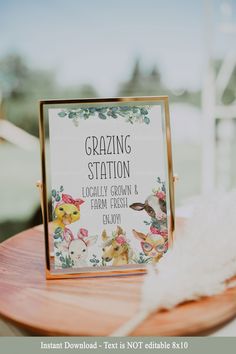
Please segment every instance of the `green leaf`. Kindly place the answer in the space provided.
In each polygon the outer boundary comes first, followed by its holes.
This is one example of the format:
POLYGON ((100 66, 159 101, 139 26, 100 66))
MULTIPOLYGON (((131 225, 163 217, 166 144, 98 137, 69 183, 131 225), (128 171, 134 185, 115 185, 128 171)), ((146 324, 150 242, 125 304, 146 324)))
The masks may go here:
POLYGON ((148 112, 145 108, 141 108, 140 111, 141 114, 143 115, 147 115, 148 113, 148 112))
POLYGON ((104 114, 100 112, 98 115, 100 119, 106 120, 104 119, 106 119, 106 115, 104 115, 104 114))
POLYGON ((60 192, 61 192, 65 189, 64 188, 61 184, 60 188, 60 192))
POLYGON ((60 256, 61 253, 60 252, 56 252, 56 256, 60 256))
POLYGON ((150 123, 150 119, 146 116, 144 117, 144 121, 147 125, 148 124, 150 123))
POLYGON ((69 119, 72 119, 76 117, 76 112, 73 112, 73 111, 69 113, 68 116, 69 119))
POLYGON ((59 239, 61 237, 60 234, 55 234, 53 235, 54 239, 59 239))
POLYGON ((59 194, 57 194, 55 198, 55 199, 58 203, 60 200, 61 199, 59 194))
POLYGON ((58 113, 58 116, 60 117, 64 117, 68 114, 66 112, 62 111, 58 113))
POLYGON ((56 190, 54 188, 52 191, 52 196, 55 197, 56 197, 56 190))
POLYGON ((69 268, 71 266, 71 262, 70 258, 66 257, 66 263, 69 268))
POLYGON ((54 232, 54 233, 59 234, 62 232, 62 228, 61 227, 57 227, 54 232))
POLYGON ((130 108, 127 106, 121 106, 120 109, 122 111, 128 111, 130 108))

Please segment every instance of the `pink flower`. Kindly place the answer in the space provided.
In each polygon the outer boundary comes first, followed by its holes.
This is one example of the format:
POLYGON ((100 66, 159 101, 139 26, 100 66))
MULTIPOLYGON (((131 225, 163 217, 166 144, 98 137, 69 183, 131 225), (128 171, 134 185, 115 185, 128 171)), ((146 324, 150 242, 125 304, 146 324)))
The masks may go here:
POLYGON ((121 245, 125 243, 126 243, 126 239, 125 239, 124 235, 118 235, 115 239, 117 243, 121 245))
POLYGON ((168 231, 166 230, 160 230, 154 227, 150 227, 150 230, 152 234, 156 234, 161 235, 164 239, 168 239, 168 231))
POLYGON ((81 236, 82 237, 88 237, 88 230, 84 229, 85 228, 80 228, 79 233, 81 236))
POLYGON ((166 196, 164 192, 162 191, 158 191, 156 194, 157 197, 162 200, 165 200, 166 196))
POLYGON ((152 234, 160 234, 160 231, 154 227, 150 227, 150 230, 152 234))

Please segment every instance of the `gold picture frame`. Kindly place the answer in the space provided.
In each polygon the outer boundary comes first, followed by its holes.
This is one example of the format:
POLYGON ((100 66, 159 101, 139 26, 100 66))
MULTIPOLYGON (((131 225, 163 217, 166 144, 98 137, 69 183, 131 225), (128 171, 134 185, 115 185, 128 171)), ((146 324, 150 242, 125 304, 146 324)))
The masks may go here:
POLYGON ((171 140, 170 118, 168 96, 153 96, 151 97, 130 97, 108 98, 84 99, 47 100, 39 101, 39 122, 40 142, 41 162, 42 180, 38 185, 40 188, 42 213, 44 226, 45 246, 46 272, 46 279, 81 277, 108 276, 134 274, 138 274, 146 272, 146 265, 140 264, 130 267, 129 265, 116 268, 112 267, 100 267, 92 268, 86 271, 81 272, 78 268, 55 269, 54 249, 52 252, 52 242, 50 234, 50 218, 48 204, 49 197, 48 190, 48 156, 46 152, 46 131, 49 118, 49 109, 64 109, 70 107, 74 109, 80 107, 103 107, 107 106, 112 107, 135 106, 151 105, 160 107, 163 122, 162 130, 164 145, 164 158, 166 162, 166 179, 168 191, 167 195, 168 201, 168 238, 169 246, 173 245, 173 235, 175 227, 175 211, 174 188, 174 183, 171 140))

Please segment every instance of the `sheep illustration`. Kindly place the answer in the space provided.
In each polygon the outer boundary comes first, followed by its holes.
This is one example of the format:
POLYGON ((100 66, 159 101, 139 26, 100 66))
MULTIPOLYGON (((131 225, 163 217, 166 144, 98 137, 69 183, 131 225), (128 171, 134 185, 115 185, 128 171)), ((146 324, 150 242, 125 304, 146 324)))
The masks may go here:
POLYGON ((88 248, 92 246, 97 240, 98 236, 92 236, 88 237, 88 231, 84 229, 80 229, 77 235, 77 238, 74 238, 69 242, 68 253, 72 261, 72 267, 76 268, 80 267, 84 267, 88 265, 86 261, 88 252, 88 248))
MULTIPOLYGON (((85 267, 87 266, 87 262, 88 248, 92 246, 97 240, 97 236, 92 236, 88 237, 88 230, 81 228, 78 233, 76 238, 70 229, 66 228, 64 232, 64 239, 56 246, 61 255, 65 258, 69 258, 73 268, 85 267)), ((57 263, 58 265, 58 260, 57 263)))

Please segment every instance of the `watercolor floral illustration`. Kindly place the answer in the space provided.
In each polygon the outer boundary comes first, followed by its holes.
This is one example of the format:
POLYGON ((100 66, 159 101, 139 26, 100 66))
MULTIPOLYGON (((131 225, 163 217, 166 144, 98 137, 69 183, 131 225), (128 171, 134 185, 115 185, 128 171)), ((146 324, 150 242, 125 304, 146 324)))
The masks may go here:
POLYGON ((92 118, 98 118, 102 120, 112 119, 116 119, 120 117, 124 118, 126 122, 131 124, 138 123, 143 123, 147 125, 150 124, 150 118, 148 117, 150 106, 116 106, 111 107, 93 107, 85 108, 85 107, 74 109, 64 109, 59 112, 58 115, 61 118, 68 118, 73 122, 75 126, 78 126, 80 120, 86 120, 92 118))
MULTIPOLYGON (((163 211, 156 213, 155 217, 149 217, 149 220, 145 219, 143 224, 148 228, 148 232, 154 235, 158 235, 162 236, 165 242, 165 249, 164 254, 168 248, 168 231, 166 207, 166 187, 165 182, 158 177, 157 180, 157 185, 154 189, 153 187, 151 196, 155 198, 161 204, 161 208, 163 211)), ((71 231, 66 226, 64 229, 61 227, 56 227, 53 232, 53 233, 55 264, 57 269, 73 268, 75 266, 73 257, 70 257, 68 250, 68 242, 67 238, 70 237, 75 238, 71 231)), ((127 240, 125 234, 114 231, 111 236, 111 242, 115 240, 117 245, 121 247, 126 247, 132 257, 130 257, 128 263, 137 264, 147 264, 152 262, 152 258, 140 251, 140 247, 133 247, 127 240)), ((87 260, 87 266, 95 267, 99 267, 111 265, 111 264, 105 262, 102 256, 101 249, 97 254, 96 252, 98 245, 92 251, 87 260)), ((59 188, 52 189, 52 211, 53 221, 55 218, 55 209, 63 200, 64 187, 60 184, 59 188)), ((85 241, 89 231, 81 228, 80 231, 86 230, 86 235, 83 234, 85 241)))

